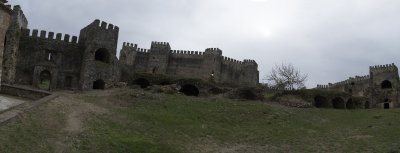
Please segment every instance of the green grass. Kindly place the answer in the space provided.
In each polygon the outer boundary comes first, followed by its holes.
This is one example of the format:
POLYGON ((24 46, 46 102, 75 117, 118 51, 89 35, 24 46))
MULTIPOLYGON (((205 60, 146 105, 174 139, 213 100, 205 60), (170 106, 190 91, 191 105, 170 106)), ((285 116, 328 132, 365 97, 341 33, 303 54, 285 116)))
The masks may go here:
MULTIPOLYGON (((400 109, 386 110, 355 110, 351 111, 327 109, 291 109, 274 108, 261 102, 248 102, 236 101, 220 98, 214 99, 185 97, 178 95, 152 95, 156 98, 131 98, 131 92, 117 93, 111 100, 122 101, 132 103, 131 107, 124 109, 114 109, 115 116, 106 116, 99 118, 104 124, 92 126, 106 128, 110 131, 121 131, 120 135, 133 135, 137 138, 141 138, 162 146, 170 146, 184 152, 189 152, 202 149, 200 144, 207 144, 204 140, 213 142, 217 146, 226 146, 244 145, 250 148, 262 148, 267 144, 274 147, 278 152, 289 152, 293 151, 308 152, 330 152, 334 151, 345 152, 387 152, 398 149, 400 145, 399 131, 400 109), (121 124, 111 119, 117 116, 125 116, 131 124, 121 124), (186 146, 195 146, 190 149, 186 146)), ((89 102, 95 102, 97 97, 93 97, 89 102)), ((107 105, 103 107, 111 107, 107 105)))
POLYGON ((171 95, 152 93, 137 89, 127 89, 125 90, 114 90, 111 95, 103 94, 78 96, 86 102, 106 109, 110 112, 102 115, 88 114, 84 121, 85 125, 84 131, 74 136, 62 131, 66 117, 54 110, 50 111, 44 106, 17 119, 10 124, 1 126, 0 133, 0 150, 8 152, 26 152, 31 148, 35 148, 30 152, 54 152, 54 142, 51 138, 66 138, 57 141, 70 142, 72 150, 76 152, 136 152, 140 153, 177 152, 398 152, 400 145, 400 109, 383 110, 379 109, 361 110, 307 109, 289 108, 269 105, 259 101, 237 101, 226 99, 222 96, 210 97, 188 97, 177 94, 171 95), (48 120, 48 115, 55 116, 48 120))
POLYGON ((39 83, 39 88, 42 89, 48 90, 50 87, 50 81, 43 81, 39 83))

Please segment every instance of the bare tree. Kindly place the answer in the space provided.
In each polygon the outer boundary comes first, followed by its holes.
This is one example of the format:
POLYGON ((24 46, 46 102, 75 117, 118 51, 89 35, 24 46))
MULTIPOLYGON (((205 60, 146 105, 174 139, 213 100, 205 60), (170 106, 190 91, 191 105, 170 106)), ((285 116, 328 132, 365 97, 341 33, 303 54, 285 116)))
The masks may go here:
POLYGON ((267 80, 271 87, 272 87, 278 90, 291 89, 298 89, 303 88, 305 87, 305 83, 308 77, 308 75, 307 74, 303 75, 300 73, 300 70, 295 68, 292 64, 288 64, 282 63, 281 65, 275 64, 275 67, 273 67, 269 75, 266 76, 265 80, 267 80))

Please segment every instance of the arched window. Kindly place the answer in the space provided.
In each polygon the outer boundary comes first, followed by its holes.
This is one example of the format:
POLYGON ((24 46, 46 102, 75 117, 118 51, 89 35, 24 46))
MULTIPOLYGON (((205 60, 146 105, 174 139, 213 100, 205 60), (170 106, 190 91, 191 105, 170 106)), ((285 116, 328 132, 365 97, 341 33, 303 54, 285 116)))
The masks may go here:
POLYGON ((392 87, 392 83, 390 81, 386 80, 381 83, 381 88, 384 89, 391 89, 392 87))
POLYGON ((97 50, 95 54, 95 60, 100 61, 106 63, 110 63, 110 56, 108 50, 104 48, 101 48, 97 50))

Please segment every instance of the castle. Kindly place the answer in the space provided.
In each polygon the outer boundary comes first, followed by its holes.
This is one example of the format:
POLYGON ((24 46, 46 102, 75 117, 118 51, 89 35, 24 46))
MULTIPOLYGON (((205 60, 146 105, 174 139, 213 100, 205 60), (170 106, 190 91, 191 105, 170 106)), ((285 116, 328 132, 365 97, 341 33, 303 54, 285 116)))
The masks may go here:
POLYGON ((150 49, 137 48, 137 44, 125 43, 120 53, 120 62, 128 67, 136 73, 143 73, 164 74, 192 78, 201 78, 213 81, 217 83, 230 85, 243 86, 250 85, 254 86, 258 84, 259 77, 259 73, 257 69, 258 65, 254 60, 248 60, 240 61, 222 56, 222 51, 217 48, 209 48, 204 51, 205 52, 195 51, 171 50, 169 43, 165 42, 152 42, 150 49))
POLYGON ((325 85, 317 85, 317 89, 335 91, 345 92, 353 96, 358 97, 367 97, 367 101, 364 102, 364 108, 376 108, 374 107, 383 108, 391 108, 400 106, 400 99, 399 94, 400 84, 397 65, 392 64, 383 65, 371 66, 369 69, 369 75, 363 76, 350 77, 349 79, 337 83, 325 85))
POLYGON ((60 89, 72 89, 85 90, 111 88, 120 82, 125 80, 136 73, 143 73, 162 74, 174 76, 193 78, 199 78, 213 81, 216 83, 237 86, 254 86, 258 84, 259 80, 258 64, 253 60, 244 60, 243 62, 222 56, 222 50, 215 48, 206 49, 204 52, 192 51, 181 51, 171 50, 169 43, 161 42, 152 42, 150 49, 141 49, 130 43, 124 43, 120 53, 120 58, 116 58, 119 31, 119 27, 96 20, 84 28, 80 32, 79 37, 66 34, 27 29, 28 21, 20 7, 17 4, 11 11, 10 6, 4 6, 10 13, 10 21, 1 22, 0 34, 5 31, 5 36, 0 38, 7 38, 4 42, 4 51, 2 71, 2 82, 8 84, 31 85, 38 88, 46 87, 47 90, 60 89))

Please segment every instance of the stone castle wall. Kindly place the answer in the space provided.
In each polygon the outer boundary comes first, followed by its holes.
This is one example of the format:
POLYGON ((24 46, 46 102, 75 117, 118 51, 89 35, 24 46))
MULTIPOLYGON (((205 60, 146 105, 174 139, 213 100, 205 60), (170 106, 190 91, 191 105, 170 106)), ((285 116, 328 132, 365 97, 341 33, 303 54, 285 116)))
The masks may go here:
MULTIPOLYGON (((218 83, 238 85, 258 85, 258 77, 257 62, 250 60, 246 60, 242 62, 222 56, 222 51, 218 49, 214 48, 207 49, 203 52, 173 51, 168 43, 153 42, 150 49, 138 49, 137 45, 129 44, 124 44, 123 48, 120 55, 120 61, 116 56, 119 31, 119 27, 97 20, 91 23, 80 31, 79 37, 58 33, 27 29, 28 22, 24 14, 19 6, 15 6, 11 13, 10 21, 3 21, 10 24, 10 28, 3 28, 2 34, 7 36, 4 62, 4 71, 0 73, 3 74, 4 82, 8 84, 14 84, 31 85, 38 88, 49 83, 49 90, 58 89, 77 89, 82 90, 112 88, 121 81, 126 81, 128 77, 133 72, 140 72, 173 75, 184 77, 209 79, 218 83)), ((6 24, 0 24, 2 27, 6 24)))
POLYGON ((47 31, 41 31, 39 36, 38 30, 33 30, 31 35, 29 29, 22 29, 22 35, 19 40, 18 54, 17 56, 16 75, 17 77, 13 80, 18 84, 33 85, 37 86, 40 74, 43 70, 48 70, 51 75, 51 81, 52 89, 65 89, 78 88, 79 77, 82 59, 82 47, 77 42, 77 37, 73 36, 70 40, 70 35, 66 34, 64 36, 60 33, 54 34, 54 32, 49 32, 47 36, 47 31))
POLYGON ((204 52, 198 51, 193 51, 171 50, 169 43, 161 42, 153 42, 150 49, 146 49, 138 48, 136 44, 124 43, 120 53, 120 62, 128 67, 133 72, 139 73, 143 72, 148 73, 173 75, 176 76, 194 78, 200 78, 214 81, 218 83, 239 86, 249 86, 257 85, 259 80, 259 73, 257 69, 258 67, 257 63, 253 60, 248 60, 240 61, 222 56, 222 51, 217 48, 207 48, 204 52))
POLYGON ((398 72, 398 68, 393 64, 389 64, 383 65, 372 66, 369 68, 370 74, 366 76, 357 76, 353 78, 352 77, 344 81, 332 84, 330 83, 327 85, 317 85, 317 89, 345 92, 351 95, 358 97, 366 97, 369 99, 368 102, 369 107, 376 107, 383 108, 385 104, 389 104, 390 107, 400 107, 400 99, 399 94, 400 84, 398 72))

